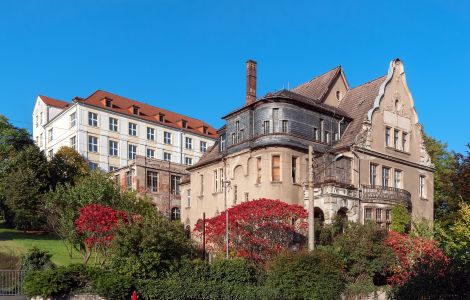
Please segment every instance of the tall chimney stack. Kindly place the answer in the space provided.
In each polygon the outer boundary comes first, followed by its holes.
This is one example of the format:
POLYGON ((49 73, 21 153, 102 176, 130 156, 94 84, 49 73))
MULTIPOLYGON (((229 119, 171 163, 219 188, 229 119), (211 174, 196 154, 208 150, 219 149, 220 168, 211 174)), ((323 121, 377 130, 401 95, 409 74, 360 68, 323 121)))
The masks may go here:
POLYGON ((256 71, 257 65, 256 61, 254 61, 250 59, 246 63, 246 105, 250 105, 252 103, 256 101, 256 71))

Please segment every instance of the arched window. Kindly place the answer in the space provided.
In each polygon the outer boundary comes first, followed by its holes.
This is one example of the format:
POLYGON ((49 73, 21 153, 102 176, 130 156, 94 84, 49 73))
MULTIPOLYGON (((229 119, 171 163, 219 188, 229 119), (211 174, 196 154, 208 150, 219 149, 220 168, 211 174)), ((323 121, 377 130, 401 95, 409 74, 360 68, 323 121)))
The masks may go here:
POLYGON ((171 219, 172 221, 176 220, 180 220, 180 208, 176 207, 173 207, 171 210, 171 219))

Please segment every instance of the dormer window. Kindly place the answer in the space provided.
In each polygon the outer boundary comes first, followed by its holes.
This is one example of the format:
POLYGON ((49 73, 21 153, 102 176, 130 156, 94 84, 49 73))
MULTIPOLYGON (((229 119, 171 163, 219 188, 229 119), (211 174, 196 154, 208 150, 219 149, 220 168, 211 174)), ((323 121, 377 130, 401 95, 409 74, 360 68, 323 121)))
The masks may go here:
POLYGON ((161 122, 165 122, 165 115, 161 113, 159 115, 159 121, 161 122))
POLYGON ((133 114, 135 115, 139 115, 139 107, 135 106, 133 106, 133 114))
POLYGON ((186 120, 182 120, 182 124, 181 122, 182 126, 182 128, 185 128, 186 130, 187 126, 187 121, 186 120))
POLYGON ((105 103, 106 107, 112 107, 112 100, 110 99, 105 99, 105 103))
POLYGON ((203 134, 208 134, 208 127, 204 126, 203 127, 203 134))

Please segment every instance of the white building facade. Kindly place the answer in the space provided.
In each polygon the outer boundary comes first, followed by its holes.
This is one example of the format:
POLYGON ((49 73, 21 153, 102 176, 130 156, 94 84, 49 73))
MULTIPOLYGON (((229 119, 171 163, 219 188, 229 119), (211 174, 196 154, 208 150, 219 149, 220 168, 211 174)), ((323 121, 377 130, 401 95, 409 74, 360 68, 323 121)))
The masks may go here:
POLYGON ((39 147, 47 156, 51 157, 63 146, 72 147, 88 161, 90 168, 94 169, 99 168, 106 171, 112 171, 125 166, 138 155, 172 162, 180 164, 191 165, 197 162, 204 152, 212 146, 217 136, 216 130, 202 121, 155 107, 107 92, 99 90, 86 98, 75 98, 69 103, 43 96, 38 96, 33 113, 33 137, 39 147))

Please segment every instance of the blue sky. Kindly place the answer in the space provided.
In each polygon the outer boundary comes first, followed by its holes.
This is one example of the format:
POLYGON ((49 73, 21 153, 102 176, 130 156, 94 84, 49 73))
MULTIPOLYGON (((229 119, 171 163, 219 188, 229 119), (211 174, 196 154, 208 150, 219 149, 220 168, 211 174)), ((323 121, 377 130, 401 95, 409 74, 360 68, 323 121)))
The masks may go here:
POLYGON ((245 62, 249 57, 258 61, 258 95, 301 83, 340 64, 344 67, 350 85, 354 86, 386 73, 390 59, 398 57, 404 61, 408 81, 420 119, 427 133, 448 143, 450 149, 462 152, 470 141, 470 94, 468 90, 470 83, 470 1, 445 0, 415 1, 222 1, 45 1, 31 1, 1 0, 0 6, 0 113, 6 115, 17 126, 31 128, 31 114, 36 96, 40 94, 69 101, 75 96, 86 97, 98 88, 204 120, 216 127, 222 125, 221 116, 244 103, 245 83, 245 62))

